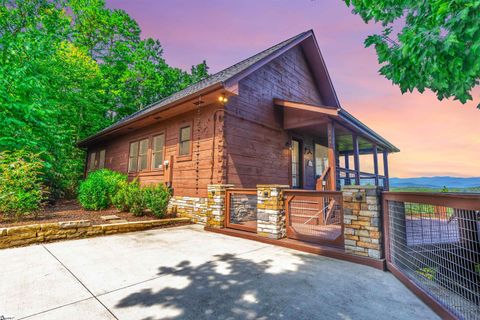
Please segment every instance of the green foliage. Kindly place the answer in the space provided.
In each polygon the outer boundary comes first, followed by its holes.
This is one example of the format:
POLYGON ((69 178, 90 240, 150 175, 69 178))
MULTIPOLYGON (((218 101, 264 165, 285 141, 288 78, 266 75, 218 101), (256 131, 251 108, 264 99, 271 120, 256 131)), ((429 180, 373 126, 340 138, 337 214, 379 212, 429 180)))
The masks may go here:
POLYGON ((163 58, 163 51, 158 40, 140 38, 140 29, 137 23, 122 10, 109 10, 103 0, 0 0, 0 124, 0 150, 26 150, 40 155, 44 162, 43 175, 44 183, 51 189, 53 197, 74 196, 83 173, 85 153, 74 146, 76 142, 111 124, 115 120, 142 108, 198 80, 207 74, 207 66, 203 63, 191 68, 191 74, 169 66, 163 58))
POLYGON ((38 154, 29 153, 21 150, 20 151, 12 152, 5 151, 0 153, 0 212, 8 216, 14 216, 17 220, 23 216, 34 212, 39 209, 41 203, 44 198, 45 192, 42 182, 42 175, 43 163, 38 154))
POLYGON ((436 269, 427 267, 423 267, 425 268, 418 269, 416 272, 427 279, 431 281, 433 281, 435 278, 436 273, 436 269))
POLYGON ((123 211, 130 212, 137 216, 141 216, 144 215, 146 209, 150 210, 156 217, 161 218, 164 216, 171 194, 167 187, 162 184, 149 186, 142 188, 135 179, 132 183, 123 183, 116 194, 112 199, 113 204, 118 210, 123 211))
POLYGON ((84 209, 89 210, 98 210, 107 209, 112 203, 112 197, 114 197, 121 186, 125 184, 127 177, 123 174, 106 169, 102 169, 90 173, 85 181, 80 184, 78 200, 84 209))
POLYGON ((439 0, 435 1, 389 0, 374 1, 368 0, 344 0, 347 5, 353 7, 353 13, 360 15, 366 23, 371 21, 380 22, 384 26, 383 33, 369 36, 365 42, 366 47, 375 46, 379 63, 383 64, 379 72, 401 88, 402 93, 411 92, 415 89, 422 93, 426 88, 435 92, 439 100, 452 97, 464 103, 472 99, 470 92, 479 83, 480 73, 480 0, 439 0), (393 41, 390 36, 394 30, 400 23, 404 26, 393 41))
POLYGON ((148 186, 143 189, 146 206, 146 208, 150 210, 156 217, 161 218, 163 217, 167 209, 167 206, 171 195, 170 192, 166 186, 162 184, 159 184, 155 186, 148 186))
POLYGON ((143 190, 137 180, 134 180, 133 182, 121 184, 120 188, 112 200, 113 204, 118 210, 132 213, 136 216, 143 216, 146 208, 146 204, 143 190))

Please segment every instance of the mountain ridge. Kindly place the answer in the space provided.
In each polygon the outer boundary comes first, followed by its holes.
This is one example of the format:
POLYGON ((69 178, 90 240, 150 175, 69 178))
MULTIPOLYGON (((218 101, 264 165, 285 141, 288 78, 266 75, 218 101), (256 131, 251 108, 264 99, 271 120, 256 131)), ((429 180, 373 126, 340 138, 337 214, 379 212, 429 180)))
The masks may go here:
POLYGON ((480 187, 480 177, 464 177, 442 176, 434 176, 432 177, 423 177, 401 178, 389 178, 391 188, 392 187, 415 187, 438 188, 446 187, 449 188, 467 188, 480 187))

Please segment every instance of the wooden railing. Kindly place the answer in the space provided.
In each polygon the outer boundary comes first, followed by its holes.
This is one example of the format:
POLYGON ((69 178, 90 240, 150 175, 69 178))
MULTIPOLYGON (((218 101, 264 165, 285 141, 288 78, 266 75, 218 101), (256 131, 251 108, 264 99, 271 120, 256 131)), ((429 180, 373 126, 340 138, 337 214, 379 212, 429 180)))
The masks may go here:
POLYGON ((337 173, 338 171, 337 178, 341 185, 369 184, 383 187, 388 190, 388 178, 382 175, 377 175, 370 173, 343 168, 337 168, 337 173))
POLYGON ((327 167, 323 172, 321 176, 317 179, 316 184, 316 189, 317 191, 321 191, 330 190, 331 189, 328 182, 329 178, 330 170, 331 172, 330 167, 327 167))

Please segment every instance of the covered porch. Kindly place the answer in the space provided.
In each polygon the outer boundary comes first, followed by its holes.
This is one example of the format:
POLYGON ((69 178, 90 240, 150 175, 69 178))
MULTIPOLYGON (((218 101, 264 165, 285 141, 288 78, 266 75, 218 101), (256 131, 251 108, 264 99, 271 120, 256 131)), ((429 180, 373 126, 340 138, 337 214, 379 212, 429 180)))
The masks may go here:
POLYGON ((343 109, 329 106, 314 105, 291 101, 275 99, 274 104, 283 111, 283 127, 289 134, 291 138, 290 147, 290 167, 291 187, 298 189, 313 189, 325 191, 334 191, 339 190, 346 185, 369 185, 380 186, 385 190, 389 190, 388 177, 388 154, 400 151, 394 146, 343 109), (312 179, 316 182, 312 186, 307 181, 312 179), (307 138, 310 142, 306 143, 307 138))

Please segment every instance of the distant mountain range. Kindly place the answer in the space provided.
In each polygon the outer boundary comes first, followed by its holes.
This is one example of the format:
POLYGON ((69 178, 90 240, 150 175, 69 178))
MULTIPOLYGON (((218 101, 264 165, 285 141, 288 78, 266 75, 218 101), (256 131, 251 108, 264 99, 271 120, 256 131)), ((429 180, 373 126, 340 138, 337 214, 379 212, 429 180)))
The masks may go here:
POLYGON ((463 178, 459 177, 443 176, 436 176, 434 177, 427 177, 405 178, 390 178, 390 186, 398 188, 410 187, 427 188, 441 188, 445 186, 448 188, 465 188, 480 187, 480 177, 463 178))

